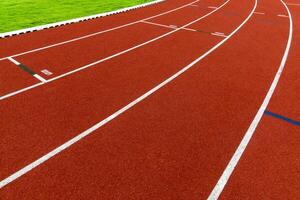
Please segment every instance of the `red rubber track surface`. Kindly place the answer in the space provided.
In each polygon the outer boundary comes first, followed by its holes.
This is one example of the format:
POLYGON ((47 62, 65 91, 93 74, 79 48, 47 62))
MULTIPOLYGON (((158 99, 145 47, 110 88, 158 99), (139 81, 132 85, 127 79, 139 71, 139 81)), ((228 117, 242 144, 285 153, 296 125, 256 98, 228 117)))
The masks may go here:
POLYGON ((1 84, 0 91, 0 96, 4 95, 8 93, 12 92, 21 88, 27 87, 34 84, 38 82, 38 80, 33 79, 32 76, 26 73, 20 68, 16 67, 16 65, 7 60, 2 60, 4 61, 0 61, 0 70, 1 68, 0 78, 1 82, 0 83, 1 84))
MULTIPOLYGON (((115 119, 64 151, 0 189, 0 197, 4 199, 206 199, 217 182, 257 112, 274 78, 286 47, 288 35, 289 19, 276 16, 287 13, 281 1, 260 0, 256 11, 267 13, 263 15, 254 15, 235 35, 188 71, 115 119)), ((228 35, 244 21, 253 8, 255 0, 244 1, 232 0, 220 10, 188 27, 199 31, 181 30, 151 43, 99 64, 0 101, 0 121, 1 145, 0 176, 2 180, 109 116, 165 80, 187 65, 221 41, 224 37, 214 36, 209 33, 222 32, 228 35)), ((261 199, 265 198, 296 199, 300 196, 298 189, 299 165, 299 127, 265 115, 221 196, 225 199, 261 199)), ((53 77, 135 46, 172 30, 168 28, 144 23, 134 25, 56 47, 16 57, 15 59, 41 75, 39 71, 46 68, 53 72, 53 77)), ((170 0, 163 3, 117 15, 1 40, 5 51, 0 51, 3 57, 29 50, 142 19, 190 3, 185 0, 170 0)), ((297 99, 297 58, 298 46, 292 47, 286 68, 268 110, 296 120, 296 102, 291 102, 287 99, 297 99)), ((209 6, 219 6, 226 1, 207 0, 148 21, 161 24, 182 26, 210 12, 209 6)), ((0 62, 0 67, 6 69, 2 76, 7 84, 0 90, 7 93, 36 83, 36 79, 27 74, 15 65, 5 60, 0 62)), ((299 25, 299 8, 291 8, 295 23, 299 25)), ((299 27, 295 24, 295 33, 299 32, 299 27)), ((295 36, 295 44, 300 38, 295 36)))
MULTIPOLYGON (((300 166, 299 162, 300 154, 299 144, 300 138, 300 127, 269 116, 264 116, 251 142, 233 175, 224 191, 221 199, 298 199, 300 196, 300 184, 299 180, 300 174, 300 166)), ((299 64, 299 53, 300 49, 299 45, 300 39, 299 35, 300 27, 300 6, 289 6, 291 12, 293 16, 294 24, 294 33, 293 43, 287 64, 270 104, 267 109, 270 111, 295 120, 300 120, 299 113, 299 88, 300 81, 299 64)))

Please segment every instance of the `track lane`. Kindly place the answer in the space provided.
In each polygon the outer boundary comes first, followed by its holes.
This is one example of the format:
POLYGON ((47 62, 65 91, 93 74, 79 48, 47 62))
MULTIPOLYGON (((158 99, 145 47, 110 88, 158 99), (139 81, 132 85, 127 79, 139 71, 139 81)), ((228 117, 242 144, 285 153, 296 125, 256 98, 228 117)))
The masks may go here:
POLYGON ((218 7, 224 2, 220 1, 216 2, 208 1, 199 1, 190 5, 181 10, 183 12, 175 12, 168 14, 170 15, 165 15, 160 17, 149 19, 146 21, 163 24, 169 25, 182 26, 196 19, 194 16, 200 15, 198 14, 204 12, 208 13, 212 11, 212 10, 207 7, 213 3, 218 7), (197 7, 191 6, 192 5, 198 5, 197 7), (202 3, 200 4, 196 4, 200 2, 202 3))
MULTIPOLYGON (((230 1, 228 0, 221 5, 216 9, 197 19, 192 21, 185 25, 176 29, 159 36, 145 42, 132 47, 123 51, 117 53, 105 58, 101 59, 78 68, 68 72, 55 77, 48 80, 47 82, 53 81, 59 79, 77 72, 94 66, 97 64, 104 62, 111 59, 127 53, 137 49, 139 48, 157 41, 163 38, 171 35, 181 30, 185 27, 194 23, 196 23, 205 18, 209 16, 225 6, 230 1)), ((30 87, 21 89, 21 90, 10 93, 0 97, 0 100, 2 100, 18 94, 34 88, 39 86, 42 84, 37 84, 30 87)))
MULTIPOLYGON (((300 163, 298 158, 300 157, 299 150, 299 141, 300 127, 291 123, 268 115, 264 115, 246 151, 229 182, 222 195, 222 199, 233 198, 238 192, 242 198, 246 198, 257 199, 261 198, 284 199, 298 199, 300 195, 299 191, 300 163)), ((284 70, 278 86, 275 91, 267 110, 290 118, 294 120, 298 120, 297 110, 299 107, 295 101, 297 85, 298 57, 299 48, 297 44, 300 40, 299 35, 299 19, 300 21, 299 8, 289 7, 293 17, 294 32, 292 44, 289 56, 284 70)))
POLYGON ((1 59, 5 59, 3 58, 8 57, 15 56, 12 54, 22 54, 58 45, 70 42, 79 39, 92 36, 95 34, 99 34, 110 30, 114 30, 119 27, 120 28, 125 27, 132 24, 138 23, 139 20, 147 18, 152 18, 156 16, 162 16, 163 14, 173 12, 185 7, 192 3, 197 2, 197 0, 192 1, 183 0, 179 1, 173 1, 163 2, 152 7, 143 8, 120 14, 97 19, 79 23, 75 23, 70 25, 49 29, 39 31, 28 34, 25 34, 0 40, 0 48, 4 48, 0 50, 1 59))
POLYGON ((14 64, 7 60, 2 60, 4 61, 0 61, 0 67, 1 71, 0 76, 0 96, 2 96, 6 94, 17 90, 21 88, 27 87, 34 84, 38 82, 38 81, 33 78, 32 76, 27 73, 23 73, 25 72, 14 64))
POLYGON ((273 199, 298 199, 300 196, 299 189, 300 185, 299 183, 300 169, 299 161, 300 153, 299 149, 300 131, 299 127, 292 125, 280 120, 264 115, 255 133, 240 162, 224 190, 224 191, 220 199, 273 199), (238 196, 239 198, 234 198, 238 196))
MULTIPOLYGON (((191 44, 196 45, 196 44, 199 45, 201 44, 201 46, 203 46, 203 43, 197 44, 198 43, 194 44, 195 42, 194 43, 188 43, 190 46, 191 44)), ((191 37, 180 37, 178 38, 179 39, 179 38, 185 38, 185 39, 188 39, 188 38, 191 39, 191 37)), ((182 60, 182 58, 177 58, 178 60, 182 60)), ((75 104, 72 104, 73 107, 73 109, 75 104)), ((13 99, 19 99, 17 97, 13 99)), ((193 33, 193 34, 198 34, 199 35, 198 33, 193 33)), ((190 49, 195 49, 195 48, 190 48, 190 49)), ((80 78, 80 77, 76 76, 77 78, 80 78)), ((86 72, 82 72, 82 73, 86 73, 87 71, 86 72)), ((202 38, 205 39, 207 41, 207 39, 204 38, 202 38)), ((185 48, 185 52, 186 52, 186 48, 185 48)), ((167 56, 164 56, 164 58, 167 56)), ((159 74, 162 72, 159 72, 159 74)), ((81 77, 81 80, 83 77, 81 77)), ((81 95, 86 96, 82 94, 81 95)), ((186 32, 184 32, 186 34, 186 32)), ((201 36, 203 36, 202 34, 201 36)), ((145 49, 143 49, 145 51, 145 49)), ((159 53, 161 53, 160 51, 159 53)), ((168 66, 167 64, 166 66, 168 66)), ((40 97, 41 95, 39 95, 40 97)), ((46 98, 45 96, 44 98, 46 98)), ((89 114, 91 114, 90 112, 89 114)), ((91 116, 89 115, 89 117, 91 116)), ((208 36, 211 37, 211 36, 208 36)), ((178 45, 176 46, 177 47, 178 45)), ((96 99, 99 100, 99 99, 96 99)), ((156 66, 154 65, 154 66, 156 66)), ((48 89, 50 89, 48 88, 48 89)), ((32 94, 31 95, 32 96, 32 94)), ((192 32, 191 33, 192 33, 192 32)), ((169 39, 169 38, 168 38, 169 39)), ((153 50, 153 49, 152 50, 153 50)), ((155 52, 155 51, 154 52, 155 52)), ((162 52, 163 52, 163 51, 162 52)), ((158 53, 158 52, 157 53, 158 53)), ((178 53, 178 52, 177 52, 178 53)), ((199 52, 198 52, 199 53, 199 52)), ((186 54, 187 55, 187 54, 186 54)), ((151 64, 151 63, 150 63, 151 64)), ((163 69, 163 68, 162 69, 163 69)), ((154 70, 155 71, 155 70, 154 70)), ((152 73, 152 72, 151 72, 152 73)), ((146 75, 146 74, 145 74, 146 75)), ((73 78, 74 78, 74 77, 73 78)), ((132 78, 132 77, 131 77, 132 78)), ((124 82, 124 81, 123 81, 124 82)), ((88 96, 87 96, 88 97, 88 96)), ((93 104, 92 104, 93 105, 93 104)), ((69 116, 70 117, 70 116, 69 116)), ((70 118, 69 118, 70 119, 70 118)), ((13 156, 12 157, 13 157, 13 156)))
POLYGON ((242 11, 245 10, 240 8, 246 6, 248 6, 244 9, 251 9, 252 7, 251 6, 253 5, 245 4, 246 5, 238 4, 231 4, 226 8, 227 10, 221 13, 217 13, 215 17, 214 18, 201 23, 195 24, 190 25, 188 28, 190 28, 201 31, 209 33, 218 32, 224 33, 226 35, 230 34, 233 28, 236 27, 236 23, 242 23, 243 19, 247 17, 248 15, 249 14, 242 11), (236 22, 237 21, 232 21, 231 18, 235 16, 240 16, 240 21, 236 22), (216 27, 222 27, 222 30, 220 30, 216 27), (221 25, 225 23, 228 26, 223 26, 221 25))
MULTIPOLYGON (((142 23, 138 23, 133 25, 117 30, 82 40, 81 40, 38 52, 34 52, 26 55, 15 57, 18 60, 26 65, 31 66, 34 70, 40 72, 47 64, 50 71, 53 71, 53 76, 57 76, 90 63, 103 59, 110 56, 153 39, 173 30, 149 25, 142 23)), ((196 20, 202 16, 212 12, 206 8, 200 9, 196 12, 189 12, 194 9, 190 7, 186 7, 176 11, 156 18, 168 18, 179 22, 178 18, 174 18, 174 16, 185 15, 184 25, 196 20)), ((207 1, 202 4, 209 4, 207 1)), ((181 21, 184 18, 180 17, 181 21)), ((223 1, 219 6, 223 4, 223 1)))
POLYGON ((299 45, 300 39, 300 13, 299 15, 300 7, 298 6, 292 6, 293 5, 289 6, 289 10, 290 9, 294 19, 294 31, 295 33, 293 39, 293 43, 291 47, 291 51, 286 65, 286 69, 283 74, 277 89, 276 90, 268 108, 271 111, 287 117, 295 120, 300 122, 300 115, 299 117, 300 109, 299 105, 300 93, 299 95, 300 88, 300 84, 299 75, 300 77, 299 68, 300 58, 299 53, 300 49, 299 45))
MULTIPOLYGON (((97 122, 99 118, 105 117, 112 113, 138 96, 160 82, 186 65, 201 52, 205 52, 213 45, 220 40, 218 38, 199 35, 198 33, 188 32, 183 31, 174 35, 159 43, 154 43, 147 47, 142 48, 130 54, 126 54, 102 64, 98 64, 96 68, 91 68, 83 71, 79 74, 75 76, 69 76, 54 82, 44 85, 22 94, 8 99, 1 102, 1 116, 5 117, 5 121, 0 122, 1 132, 6 133, 2 138, 3 142, 2 148, 8 152, 9 156, 3 159, 7 166, 11 166, 26 165, 28 159, 34 159, 47 149, 48 151, 97 122), (25 157, 21 156, 21 161, 18 165, 18 152, 27 152, 25 157), (81 120, 77 115, 88 116, 86 120, 81 120), (31 149, 27 149, 32 144, 39 144, 31 149), (173 58, 179 54, 188 56, 173 58), (14 126, 16 117, 18 120, 18 126, 14 126), (200 43, 194 44, 195 40, 200 43), (10 133, 14 132, 13 138, 10 133), (11 112, 13 106, 15 111, 11 112), (149 63, 144 61, 149 59, 149 63), (175 45, 181 43, 183 45, 175 45), (172 59, 164 59, 167 57, 172 59), (189 39, 184 37, 189 36, 189 39), (24 99, 27 100, 25 104, 24 99)), ((1 177, 12 172, 13 168, 8 167, 7 169, 1 171, 1 177)))

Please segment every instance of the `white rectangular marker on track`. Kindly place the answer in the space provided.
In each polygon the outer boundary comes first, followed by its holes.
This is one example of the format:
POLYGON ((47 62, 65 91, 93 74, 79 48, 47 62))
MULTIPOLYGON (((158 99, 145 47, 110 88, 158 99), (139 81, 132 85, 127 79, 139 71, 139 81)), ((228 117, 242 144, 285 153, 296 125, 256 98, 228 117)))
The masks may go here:
POLYGON ((197 30, 188 28, 181 28, 184 30, 190 31, 197 32, 197 30))
POLYGON ((212 9, 216 9, 218 7, 212 6, 208 6, 208 8, 212 9))
POLYGON ((289 18, 289 16, 280 14, 276 16, 280 17, 289 18))
POLYGON ((254 14, 265 15, 265 13, 261 12, 254 12, 254 14))
POLYGON ((42 72, 42 73, 48 76, 52 75, 53 73, 46 69, 44 69, 40 71, 42 72))
POLYGON ((211 35, 223 37, 227 37, 224 33, 218 32, 213 32, 215 33, 211 33, 211 35))
POLYGON ((175 29, 179 28, 175 25, 170 25, 168 26, 175 29))

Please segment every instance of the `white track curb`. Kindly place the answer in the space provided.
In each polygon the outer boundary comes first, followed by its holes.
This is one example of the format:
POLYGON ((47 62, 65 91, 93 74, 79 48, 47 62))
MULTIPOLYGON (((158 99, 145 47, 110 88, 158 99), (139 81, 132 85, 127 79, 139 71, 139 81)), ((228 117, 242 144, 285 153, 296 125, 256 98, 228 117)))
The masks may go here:
POLYGON ((43 25, 15 31, 0 33, 0 39, 8 37, 22 34, 36 31, 46 29, 60 26, 78 22, 86 21, 92 19, 103 17, 116 14, 125 12, 136 9, 144 7, 158 3, 165 1, 166 0, 156 0, 154 1, 138 5, 125 8, 109 12, 99 14, 83 17, 73 19, 59 22, 43 25))

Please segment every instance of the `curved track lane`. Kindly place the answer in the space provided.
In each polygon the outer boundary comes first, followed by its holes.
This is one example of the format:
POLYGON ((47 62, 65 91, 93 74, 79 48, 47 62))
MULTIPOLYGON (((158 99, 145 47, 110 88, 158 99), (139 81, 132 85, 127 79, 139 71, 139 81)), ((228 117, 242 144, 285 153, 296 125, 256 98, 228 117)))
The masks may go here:
MULTIPOLYGON (((289 23, 288 18, 278 17, 278 13, 285 14, 285 9, 279 1, 275 3, 267 0, 244 2, 242 7, 239 1, 231 0, 224 8, 210 16, 175 32, 169 36, 104 62, 95 63, 95 67, 85 69, 73 75, 64 77, 0 101, 1 115, 5 120, 0 122, 2 136, 1 157, 1 184, 0 196, 6 199, 91 199, 95 198, 108 199, 204 199, 208 197, 240 142, 260 106, 276 74, 286 47, 289 23), (254 11, 266 14, 254 14, 254 11)), ((285 198, 284 188, 290 191, 290 198, 297 197, 297 179, 289 178, 284 181, 274 178, 279 183, 266 188, 261 188, 268 183, 268 176, 283 169, 290 170, 290 176, 297 175, 297 129, 283 121, 272 126, 277 119, 264 116, 241 161, 220 198, 264 198, 257 190, 265 192, 268 197, 285 198), (257 173, 266 173, 259 179, 250 179, 251 174, 257 177, 257 173), (283 131, 291 133, 289 139, 284 136, 283 131), (286 188, 286 185, 294 183, 295 187, 286 188), (272 129, 276 135, 266 133, 272 129), (288 150, 289 156, 281 157, 288 150), (266 139, 270 145, 264 145, 266 139), (292 164, 284 164, 283 160, 292 164)), ((290 62, 290 70, 276 94, 268 109, 281 114, 289 114, 278 103, 285 101, 281 95, 288 89, 283 89, 292 79, 288 78, 296 69, 297 57, 293 56, 290 62)), ((153 35, 170 30, 163 25, 180 25, 189 21, 189 17, 178 21, 166 15, 142 24, 154 31, 153 35)), ((157 6, 157 12, 152 6, 141 10, 147 10, 146 15, 184 5, 186 1, 170 1, 157 6)), ((187 9, 195 9, 196 13, 204 11, 210 1, 195 3, 187 9)), ((140 10, 122 14, 133 20, 140 10)), ((46 40, 37 39, 33 46, 44 44, 46 40)), ((111 20, 120 23, 118 16, 112 16, 111 20)), ((107 19, 96 19, 104 26, 107 19)), ((180 15, 186 11, 181 10, 170 15, 180 15)), ((93 20, 84 25, 88 27, 93 20)), ((44 34, 46 31, 32 34, 44 34)), ((297 52, 296 45, 292 52, 297 52)), ((138 40, 130 40, 128 44, 138 40)))
MULTIPOLYGON (((196 37, 194 38, 190 37, 187 35, 185 35, 188 32, 179 32, 178 35, 179 33, 178 37, 175 38, 179 40, 185 39, 183 40, 189 39, 193 39, 195 42, 196 37), (186 36, 184 37, 183 37, 184 35, 186 36), (183 35, 180 35, 181 34, 183 35)), ((191 32, 191 34, 195 34, 200 38, 204 39, 206 41, 210 41, 205 37, 211 37, 216 39, 215 36, 209 35, 201 35, 198 33, 191 32)), ((164 66, 169 66, 173 68, 175 63, 177 64, 176 65, 180 63, 179 61, 185 61, 181 58, 178 58, 178 59, 176 63, 173 59, 172 61, 173 65, 166 65, 164 66)), ((214 50, 216 48, 222 44, 230 38, 226 38, 226 39, 219 43, 213 48, 210 51, 214 50)), ((204 43, 200 43, 200 40, 199 43, 193 42, 195 43, 188 43, 182 42, 182 44, 197 45, 201 44, 202 47, 204 43)), ((197 56, 198 54, 199 56, 199 46, 197 49, 195 45, 193 48, 190 48, 188 49, 192 50, 198 49, 198 51, 193 53, 197 56)), ((33 138, 38 139, 37 135, 30 137, 29 142, 36 144, 38 143, 32 141, 33 138)), ((151 72, 151 76, 150 77, 155 79, 160 78, 156 76, 159 74, 155 75, 152 73, 155 71, 151 72)), ((167 45, 163 45, 164 43, 162 42, 158 44, 155 44, 160 47, 169 46, 167 45)), ((150 86, 151 87, 150 85, 145 87, 145 79, 142 81, 144 82, 142 86, 144 90, 148 87, 150 86)), ((39 124, 40 125, 33 128, 45 128, 46 126, 39 124)), ((189 53, 184 55, 188 55, 188 57, 187 58, 191 56, 193 54, 192 51, 189 53)), ((55 109, 56 108, 56 110, 60 110, 55 106, 52 105, 51 109, 55 109)), ((45 135, 43 135, 40 141, 45 141, 45 135)), ((40 134, 42 132, 36 130, 31 133, 38 133, 40 134)), ((76 108, 75 104, 69 104, 70 106, 72 105, 73 111, 71 112, 74 112, 74 105, 76 108)), ((84 97, 83 93, 79 93, 81 92, 77 93, 80 94, 81 98, 80 100, 82 100, 82 97, 84 97)), ((152 47, 148 49, 152 51, 150 52, 156 52, 152 47)), ((178 53, 178 51, 170 51, 167 53, 178 53)), ((115 106, 114 103, 111 102, 113 99, 109 98, 108 100, 110 100, 110 103, 115 106)), ((168 68, 168 73, 166 70, 164 73, 172 74, 171 71, 170 72, 168 68)), ((48 115, 49 119, 58 119, 57 118, 49 116, 48 115)), ((111 94, 116 94, 116 92, 110 90, 111 94)), ((81 106, 77 108, 79 108, 83 110, 87 107, 81 107, 81 106)), ((44 98, 46 98, 46 96, 44 95, 37 95, 44 98)), ((52 130, 47 128, 47 129, 51 131, 50 133, 57 132, 52 130)), ((158 71, 161 77, 163 71, 158 71)), ((91 114, 93 113, 89 112, 89 118, 92 118, 91 114)), ((58 127, 61 129, 62 126, 58 126, 60 125, 58 123, 56 127, 58 127)), ((29 151, 28 153, 32 154, 33 149, 30 149, 30 153, 29 151)), ((40 145, 44 147, 47 146, 47 143, 43 144, 45 145, 40 145)), ((166 38, 169 40, 174 40, 174 38, 166 38)), ((181 48, 185 50, 186 53, 187 48, 183 48, 181 45, 181 48)), ((143 75, 139 73, 139 75, 141 75, 136 77, 142 78, 140 76, 143 75)), ((64 117, 63 117, 61 117, 57 120, 64 119, 64 117)), ((61 134, 57 134, 56 136, 60 135, 59 137, 63 136, 61 134)), ((128 75, 130 76, 131 80, 133 76, 129 74, 128 75)), ((12 158, 18 155, 12 156, 13 155, 9 156, 12 158)), ((148 73, 144 75, 147 75, 149 74, 149 67, 148 69, 148 73)), ((39 121, 48 122, 44 120, 38 120, 39 121)), ((146 50, 146 48, 144 48, 143 51, 144 53, 146 50)), ((84 78, 82 77, 80 77, 76 76, 76 78, 84 78)), ((69 115, 68 117, 72 116, 70 114, 72 113, 68 113, 69 115)), ((24 148, 23 150, 24 154, 26 151, 24 148)), ((253 2, 248 2, 251 3, 253 7, 253 2)), ((165 52, 161 50, 160 55, 161 57, 161 52, 165 52)), ((18 97, 14 98, 12 99, 18 99, 18 97)), ((69 123, 70 122, 70 118, 68 118, 69 123)), ((24 145, 24 147, 29 147, 26 145, 24 145)), ((250 11, 244 10, 249 13, 250 11)), ((208 54, 204 54, 205 57, 208 54)), ((164 62, 168 60, 164 59, 164 62)), ((116 62, 119 64, 120 66, 120 62, 116 62)), ((189 68, 187 68, 183 70, 187 70, 189 68)), ((130 71, 126 71, 127 74, 130 71)), ((37 92, 42 90, 36 90, 37 92)), ((40 151, 39 147, 35 149, 39 149, 39 151, 40 151)), ((237 30, 241 27, 240 25, 237 30)), ((236 31, 231 34, 233 35, 236 31)), ((32 92, 30 96, 32 97, 32 92)), ((58 98, 61 93, 59 93, 58 98)), ((111 80, 109 77, 108 80, 111 80)), ((52 102, 50 99, 49 102, 52 102)), ((30 105, 31 109, 33 108, 30 105)), ((237 22, 237 26, 239 25, 237 22)), ((164 68, 160 68, 161 70, 164 68)), ((119 94, 120 96, 120 92, 118 92, 119 94)), ((92 98, 91 96, 88 98, 92 98)), ((52 121, 52 125, 54 125, 53 123, 52 121)), ((75 128, 74 126, 71 128, 75 128)), ((54 139, 58 139, 60 138, 56 138, 54 139)), ((27 159, 29 155, 27 155, 27 159)), ((133 72, 135 72, 131 70, 133 69, 130 70, 133 72)), ((248 19, 249 18, 245 19, 248 20, 248 19)), ((121 82, 124 83, 124 81, 121 82)), ((62 111, 65 112, 65 111, 66 110, 62 111)), ((79 112, 75 113, 78 114, 78 113, 79 112)), ((32 120, 35 121, 37 121, 36 120, 32 120)), ((50 137, 52 136, 50 135, 49 135, 50 137)), ((250 14, 249 17, 251 16, 250 14)), ((177 44, 176 47, 178 46, 177 44)), ((200 58, 202 59, 201 56, 200 58)), ((152 65, 155 66, 157 65, 152 65)), ((77 82, 79 81, 74 81, 77 82)), ((135 87, 137 86, 136 84, 135 87)), ((49 92, 49 87, 48 90, 49 92)), ((121 89, 123 88, 118 88, 121 89)), ((24 97, 23 94, 22 96, 24 97)), ((120 98, 123 99, 125 98, 120 98)), ((61 101, 56 101, 59 102, 61 101)), ((92 105, 94 104, 89 104, 92 105)), ((81 115, 84 116, 86 115, 81 115)), ((12 119, 14 118, 13 116, 12 119)), ((245 20, 244 22, 246 22, 245 20)), ((173 37, 175 37, 174 35, 173 37)), ((218 40, 220 40, 219 38, 218 40)), ((177 43, 179 43, 178 41, 177 43)), ((144 60, 143 58, 142 60, 144 60)), ((195 64, 194 62, 193 64, 195 64)), ((128 66, 127 64, 126 66, 128 66)), ((137 66, 139 66, 138 64, 137 66)), ((157 67, 159 67, 158 65, 157 67)), ((83 76, 85 77, 87 76, 83 76)), ((144 77, 146 76, 142 76, 144 77)), ((73 78, 75 78, 74 76, 73 78)), ((65 80, 67 80, 66 78, 65 80)), ((61 83, 60 85, 62 85, 61 83)), ((88 97, 87 95, 86 97, 88 97)), ((43 102, 42 100, 41 102, 43 102)), ((50 111, 49 113, 51 113, 50 111)), ((98 112, 97 114, 99 114, 98 112)), ((57 116, 59 116, 58 114, 57 116)), ((84 119, 83 121, 85 121, 84 119)), ((76 132, 75 130, 74 132, 76 132)), ((64 133, 66 133, 65 131, 64 133)), ((18 141, 17 139, 16 141, 18 141)), ((6 186, 5 188, 7 188, 6 186)), ((252 12, 251 13, 252 15, 252 12)), ((208 48, 209 50, 209 47, 208 48)), ((165 59, 165 56, 164 57, 165 59)), ((181 66, 182 68, 182 65, 181 66)), ((74 82, 73 83, 74 85, 74 82)), ((78 117, 77 118, 78 120, 78 117)), ((55 126, 54 127, 55 129, 55 126)), ((49 143, 48 144, 49 146, 49 143)))

